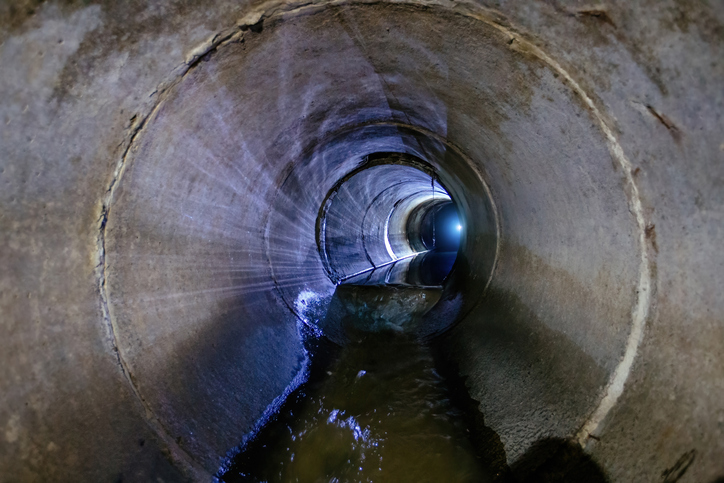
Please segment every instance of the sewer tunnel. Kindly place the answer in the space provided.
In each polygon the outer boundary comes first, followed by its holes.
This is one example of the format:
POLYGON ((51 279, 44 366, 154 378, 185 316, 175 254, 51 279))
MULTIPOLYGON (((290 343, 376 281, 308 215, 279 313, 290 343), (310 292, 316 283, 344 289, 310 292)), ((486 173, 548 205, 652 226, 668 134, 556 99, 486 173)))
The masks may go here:
MULTIPOLYGON (((77 403, 96 412, 67 438, 79 440, 111 419, 100 409, 122 407, 119 428, 98 431, 116 435, 105 447, 129 447, 126 440, 143 441, 110 462, 78 463, 73 443, 64 445, 37 402, 30 413, 8 409, 6 421, 11 473, 28 480, 71 466, 80 478, 159 474, 171 479, 211 479, 225 458, 304 381, 308 359, 302 340, 306 330, 342 343, 345 334, 323 322, 337 285, 383 272, 383 283, 391 283, 391 270, 430 248, 429 217, 453 206, 460 225, 454 259, 439 279, 443 296, 416 329, 420 337, 437 342, 454 360, 487 423, 499 436, 512 469, 541 441, 567 441, 593 457, 614 481, 674 475, 713 479, 720 474, 714 455, 722 449, 721 409, 713 402, 721 391, 722 373, 713 362, 701 362, 702 387, 687 387, 683 373, 675 376, 686 404, 667 398, 661 413, 646 414, 650 398, 667 384, 649 380, 647 364, 662 363, 646 343, 653 316, 663 317, 657 258, 661 245, 650 192, 653 181, 641 188, 641 151, 654 144, 676 153, 686 142, 680 128, 647 101, 629 101, 622 116, 617 89, 585 74, 590 61, 575 61, 492 9, 474 3, 324 2, 300 5, 272 4, 246 9, 235 26, 217 30, 155 88, 140 114, 128 121, 104 168, 95 221, 88 224, 96 305, 97 335, 91 353, 103 354, 122 398, 77 403), (27 467, 33 445, 15 445, 37 423, 45 454, 60 446, 65 460, 49 453, 27 467), (631 142, 618 123, 634 126, 639 139, 631 142)), ((104 22, 92 6, 78 11, 42 10, 54 32, 63 33, 54 16, 92 31, 104 22)), ((595 22, 596 34, 623 21, 601 10, 568 15, 573 22, 595 22)), ((718 360, 716 337, 704 337, 691 355, 694 361, 718 360)), ((711 308, 707 328, 721 334, 716 298, 710 294, 699 306, 711 308)), ((62 359, 75 342, 64 339, 46 364, 62 359)), ((643 72, 629 74, 646 89, 661 90, 643 72)), ((64 107, 76 93, 55 90, 52 101, 64 107)), ((648 61, 610 54, 628 67, 648 61)), ((711 73, 702 77, 701 92, 710 93, 711 73)), ((8 408, 35 389, 22 387, 8 408)), ((720 159, 718 144, 703 160, 720 159)), ((706 44, 721 49, 721 40, 704 39, 706 44)), ((705 238, 705 247, 718 235, 713 230, 705 238)), ((6 56, 17 45, 6 40, 6 56)))

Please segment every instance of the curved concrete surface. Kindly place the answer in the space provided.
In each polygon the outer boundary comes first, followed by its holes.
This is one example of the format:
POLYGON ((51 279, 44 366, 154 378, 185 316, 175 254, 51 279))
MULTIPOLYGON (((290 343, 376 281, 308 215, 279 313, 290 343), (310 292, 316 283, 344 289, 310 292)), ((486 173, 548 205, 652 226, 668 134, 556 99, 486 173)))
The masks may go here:
MULTIPOLYGON (((465 227, 459 256, 440 303, 428 315, 421 331, 435 338, 458 365, 489 426, 499 434, 514 473, 525 476, 529 448, 556 437, 574 440, 616 481, 713 481, 724 475, 724 265, 721 252, 724 169, 724 7, 659 0, 582 7, 576 2, 322 2, 314 4, 209 2, 195 7, 162 0, 143 6, 114 2, 17 2, 0 5, 0 111, 1 355, 0 374, 0 481, 209 481, 224 460, 305 375, 307 360, 301 333, 319 331, 337 280, 391 256, 380 234, 395 204, 420 189, 424 178, 398 160, 419 159, 455 201, 465 227), (375 240, 365 259, 353 260, 359 235, 344 220, 375 240), (357 185, 340 183, 365 166, 368 177, 357 185), (332 205, 336 219, 324 226, 319 215, 332 205), (337 229, 338 236, 320 238, 320 226, 337 229), (369 176, 376 169, 402 170, 394 174, 369 176)), ((388 226, 405 227, 403 215, 388 226)))

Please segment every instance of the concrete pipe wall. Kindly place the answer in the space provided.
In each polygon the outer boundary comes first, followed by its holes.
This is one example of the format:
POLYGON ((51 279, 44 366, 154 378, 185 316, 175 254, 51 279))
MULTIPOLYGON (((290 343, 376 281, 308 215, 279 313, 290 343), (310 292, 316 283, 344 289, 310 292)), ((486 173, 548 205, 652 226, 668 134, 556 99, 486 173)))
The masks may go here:
MULTIPOLYGON (((724 475, 724 256, 719 249, 724 231, 724 9, 721 5, 658 0, 585 5, 573 1, 256 3, 250 2, 34 2, 19 0, 0 4, 0 314, 0 481, 209 481, 225 459, 306 375, 307 359, 301 333, 325 329, 320 322, 335 287, 320 247, 319 220, 331 191, 378 152, 423 161, 455 202, 465 227, 460 253, 442 298, 420 330, 440 343, 457 363, 489 426, 499 434, 514 473, 525 475, 528 451, 547 441, 572 441, 599 463, 612 481, 712 482, 724 475)), ((363 215, 347 196, 338 221, 363 215)), ((378 175, 360 186, 379 194, 389 179, 378 175)))

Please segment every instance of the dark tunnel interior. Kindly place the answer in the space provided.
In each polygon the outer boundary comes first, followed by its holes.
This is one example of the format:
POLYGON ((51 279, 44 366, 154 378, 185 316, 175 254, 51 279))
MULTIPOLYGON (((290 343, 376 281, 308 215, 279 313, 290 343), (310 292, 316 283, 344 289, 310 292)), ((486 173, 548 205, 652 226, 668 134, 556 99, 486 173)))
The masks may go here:
POLYGON ((444 202, 444 201, 429 207, 421 217, 420 238, 424 246, 429 250, 437 250, 441 252, 456 252, 459 247, 460 243, 461 232, 463 228, 462 222, 452 201, 444 202))
MULTIPOLYGON (((617 389, 628 374, 649 299, 650 272, 640 244, 643 214, 629 187, 633 176, 601 114, 579 100, 588 96, 561 67, 511 33, 476 17, 437 7, 383 4, 372 6, 357 5, 270 18, 259 29, 242 30, 243 42, 229 41, 213 50, 170 91, 134 142, 127 170, 115 191, 105 234, 108 294, 121 352, 140 394, 170 433, 193 432, 178 449, 205 456, 205 467, 216 466, 216 454, 237 454, 310 374, 312 354, 303 334, 310 334, 350 350, 380 331, 411 337, 431 351, 430 343, 454 359, 482 413, 503 441, 512 472, 523 479, 536 465, 517 465, 544 435, 585 445, 612 406, 617 389), (148 314, 165 293, 191 293, 182 304, 148 314), (165 360, 177 354, 184 385, 166 377, 165 360), (183 260, 205 259, 205 268, 187 268, 183 260), (208 374, 217 374, 224 386, 208 386, 208 374), (244 409, 239 411, 236 388, 244 392, 244 409), (213 398, 200 397, 214 387, 213 398), (230 424, 214 424, 223 416, 230 424)), ((409 360, 430 360, 418 353, 409 360)))
POLYGON ((362 167, 347 176, 327 195, 317 222, 320 254, 334 283, 374 285, 399 284, 441 287, 452 268, 459 247, 462 226, 450 195, 440 183, 435 181, 433 168, 422 160, 407 156, 375 153, 366 157, 362 167))
POLYGON ((0 3, 0 226, 0 482, 72 481, 301 481, 620 482, 709 483, 721 477, 724 448, 724 260, 724 157, 724 9, 714 1, 642 0, 586 4, 573 0, 384 0, 246 1, 9 0, 0 3))

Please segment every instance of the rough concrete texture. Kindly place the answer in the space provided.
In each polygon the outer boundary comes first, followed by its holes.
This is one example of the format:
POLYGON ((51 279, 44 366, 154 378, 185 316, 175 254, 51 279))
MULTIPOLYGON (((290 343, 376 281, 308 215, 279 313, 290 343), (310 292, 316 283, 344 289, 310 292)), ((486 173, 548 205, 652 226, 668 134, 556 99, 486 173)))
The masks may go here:
POLYGON ((461 370, 490 427, 499 433, 513 470, 529 448, 545 438, 573 438, 601 465, 612 481, 712 482, 724 475, 724 256, 719 249, 724 232, 724 6, 719 2, 646 1, 585 4, 574 1, 395 2, 302 4, 230 2, 9 2, 0 5, 0 365, 0 481, 210 481, 226 453, 241 442, 266 410, 304 372, 305 358, 297 326, 299 319, 313 325, 335 290, 317 250, 317 216, 328 192, 373 152, 404 152, 428 161, 459 206, 466 230, 458 265, 437 312, 440 326, 456 323, 441 339, 461 370))

